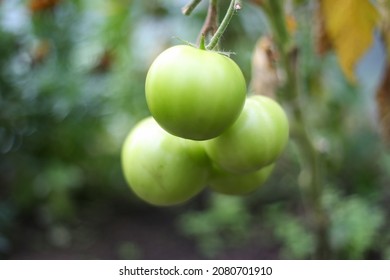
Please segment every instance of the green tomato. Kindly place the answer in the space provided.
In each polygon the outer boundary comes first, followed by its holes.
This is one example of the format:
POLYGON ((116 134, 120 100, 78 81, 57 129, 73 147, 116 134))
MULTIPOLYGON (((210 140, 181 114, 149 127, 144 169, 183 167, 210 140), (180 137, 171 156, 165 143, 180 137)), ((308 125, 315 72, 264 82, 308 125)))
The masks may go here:
POLYGON ((209 174, 210 166, 209 160, 201 144, 198 142, 173 136, 160 128, 153 118, 149 117, 140 122, 128 135, 122 147, 122 167, 126 181, 135 194, 147 202, 154 205, 165 206, 177 204, 181 203, 191 198, 197 194, 206 186, 209 174))
POLYGON ((152 115, 162 128, 174 135, 192 140, 204 140, 216 137, 233 124, 238 117, 244 105, 246 94, 246 84, 242 72, 233 60, 216 52, 203 50, 185 45, 179 45, 167 49, 154 60, 147 74, 145 88, 147 104, 152 115))
POLYGON ((253 172, 238 174, 226 171, 219 168, 214 168, 209 184, 210 189, 216 192, 229 195, 243 195, 248 194, 256 190, 263 185, 263 184, 268 178, 272 172, 274 168, 274 163, 259 170, 253 172))
POLYGON ((274 162, 279 157, 285 146, 288 140, 289 129, 288 120, 284 111, 274 100, 264 96, 252 96, 247 99, 244 108, 237 121, 221 135, 213 139, 204 142, 205 148, 210 158, 218 165, 224 169, 233 172, 248 172, 255 171, 274 162))

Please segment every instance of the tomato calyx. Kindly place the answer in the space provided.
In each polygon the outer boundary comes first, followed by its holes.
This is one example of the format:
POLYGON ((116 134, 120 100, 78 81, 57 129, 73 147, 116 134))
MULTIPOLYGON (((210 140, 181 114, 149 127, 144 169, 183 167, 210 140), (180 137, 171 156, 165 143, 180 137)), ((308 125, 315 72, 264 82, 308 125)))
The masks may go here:
POLYGON ((218 54, 223 55, 230 58, 232 54, 233 55, 236 55, 236 53, 231 51, 222 51, 214 49, 208 49, 206 45, 205 35, 203 33, 202 35, 199 44, 199 46, 189 41, 183 39, 179 37, 173 37, 185 45, 193 47, 201 50, 218 53, 218 54))
POLYGON ((201 37, 199 45, 199 49, 204 50, 208 50, 206 49, 205 40, 205 34, 202 34, 201 37))

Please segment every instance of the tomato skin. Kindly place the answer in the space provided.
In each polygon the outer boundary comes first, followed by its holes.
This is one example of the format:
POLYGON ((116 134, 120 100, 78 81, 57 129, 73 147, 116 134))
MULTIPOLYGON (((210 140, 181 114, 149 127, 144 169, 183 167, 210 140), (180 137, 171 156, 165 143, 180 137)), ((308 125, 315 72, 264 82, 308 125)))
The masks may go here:
POLYGON ((261 187, 269 177, 272 172, 274 168, 274 164, 271 164, 261 169, 253 172, 239 174, 226 171, 216 167, 214 169, 210 179, 209 188, 216 192, 228 195, 245 195, 251 193, 261 187))
POLYGON ((206 186, 209 174, 210 166, 209 160, 202 146, 199 142, 176 137, 166 132, 157 124, 153 118, 148 117, 136 125, 126 138, 122 148, 122 167, 125 178, 130 187, 137 196, 151 204, 161 206, 167 206, 181 203, 191 198, 197 194, 206 186))
POLYGON ((161 53, 153 62, 147 74, 145 86, 146 99, 151 114, 162 127, 171 134, 188 139, 199 140, 204 140, 216 137, 233 124, 238 117, 244 105, 246 94, 246 83, 240 68, 230 58, 212 51, 201 50, 187 45, 179 45, 170 48, 161 53))
POLYGON ((221 135, 213 139, 204 142, 205 148, 212 161, 222 168, 232 172, 250 172, 255 171, 274 162, 280 155, 286 145, 288 140, 289 128, 287 116, 281 107, 273 100, 267 97, 258 95, 247 98, 243 111, 237 121, 221 135))

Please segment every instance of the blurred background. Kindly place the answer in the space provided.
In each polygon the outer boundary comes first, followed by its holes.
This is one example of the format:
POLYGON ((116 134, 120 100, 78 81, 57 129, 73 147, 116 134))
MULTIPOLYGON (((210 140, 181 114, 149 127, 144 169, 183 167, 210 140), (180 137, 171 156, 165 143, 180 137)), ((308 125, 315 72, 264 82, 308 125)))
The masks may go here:
MULTIPOLYGON (((37 0, 33 1, 1 0, 0 5, 0 259, 313 259, 316 239, 308 223, 305 202, 298 183, 306 177, 300 171, 300 161, 293 140, 289 144, 269 181, 259 190, 249 196, 233 197, 218 195, 207 190, 186 204, 165 208, 151 206, 138 199, 125 184, 120 166, 120 151, 123 140, 137 121, 149 115, 144 95, 145 75, 153 59, 167 47, 187 41, 195 42, 207 12, 207 1, 203 1, 189 18, 180 13, 187 0, 154 0, 148 1, 114 0, 37 0)), ((383 75, 385 52, 378 37, 357 68, 358 82, 353 85, 345 80, 333 53, 320 57, 314 51, 312 20, 314 7, 311 1, 299 1, 294 11, 297 24, 296 40, 301 52, 301 73, 304 84, 303 103, 326 169, 323 201, 330 219, 328 231, 333 259, 390 259, 390 156, 379 135, 375 93, 383 75)), ((248 84, 251 80, 251 59, 257 40, 270 32, 266 18, 259 7, 244 0, 244 7, 233 19, 221 41, 223 50, 236 53, 232 57, 242 69, 248 84)), ((221 1, 221 11, 225 11, 228 1, 221 1)))

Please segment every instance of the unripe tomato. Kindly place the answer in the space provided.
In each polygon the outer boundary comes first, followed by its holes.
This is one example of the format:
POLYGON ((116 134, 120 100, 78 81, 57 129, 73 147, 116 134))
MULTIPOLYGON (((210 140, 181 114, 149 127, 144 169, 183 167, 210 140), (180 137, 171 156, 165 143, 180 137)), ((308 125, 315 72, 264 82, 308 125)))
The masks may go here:
POLYGON ((233 124, 242 110, 246 95, 246 84, 242 72, 233 60, 216 52, 203 50, 185 45, 179 45, 167 49, 154 60, 147 74, 145 88, 147 104, 152 115, 162 128, 174 135, 188 139, 199 140, 211 139, 217 136, 233 124))
POLYGON ((284 111, 275 101, 270 98, 263 96, 252 96, 247 99, 244 108, 237 121, 221 135, 213 139, 204 142, 206 150, 210 158, 218 165, 224 169, 233 172, 248 172, 255 171, 274 162, 279 156, 283 150, 288 140, 289 129, 288 120, 284 111))
POLYGON ((177 204, 187 200, 199 193, 206 186, 209 173, 209 160, 201 144, 198 142, 177 137, 170 134, 160 128, 153 118, 149 117, 140 122, 128 135, 123 145, 122 152, 122 168, 127 182, 132 190, 142 199, 152 204, 156 205, 165 206, 177 204))
POLYGON ((261 169, 253 172, 245 173, 238 174, 226 171, 219 168, 215 168, 213 172, 209 183, 209 187, 216 192, 229 195, 243 195, 248 194, 254 191, 260 187, 268 178, 272 172, 274 168, 274 164, 264 167, 261 169))

